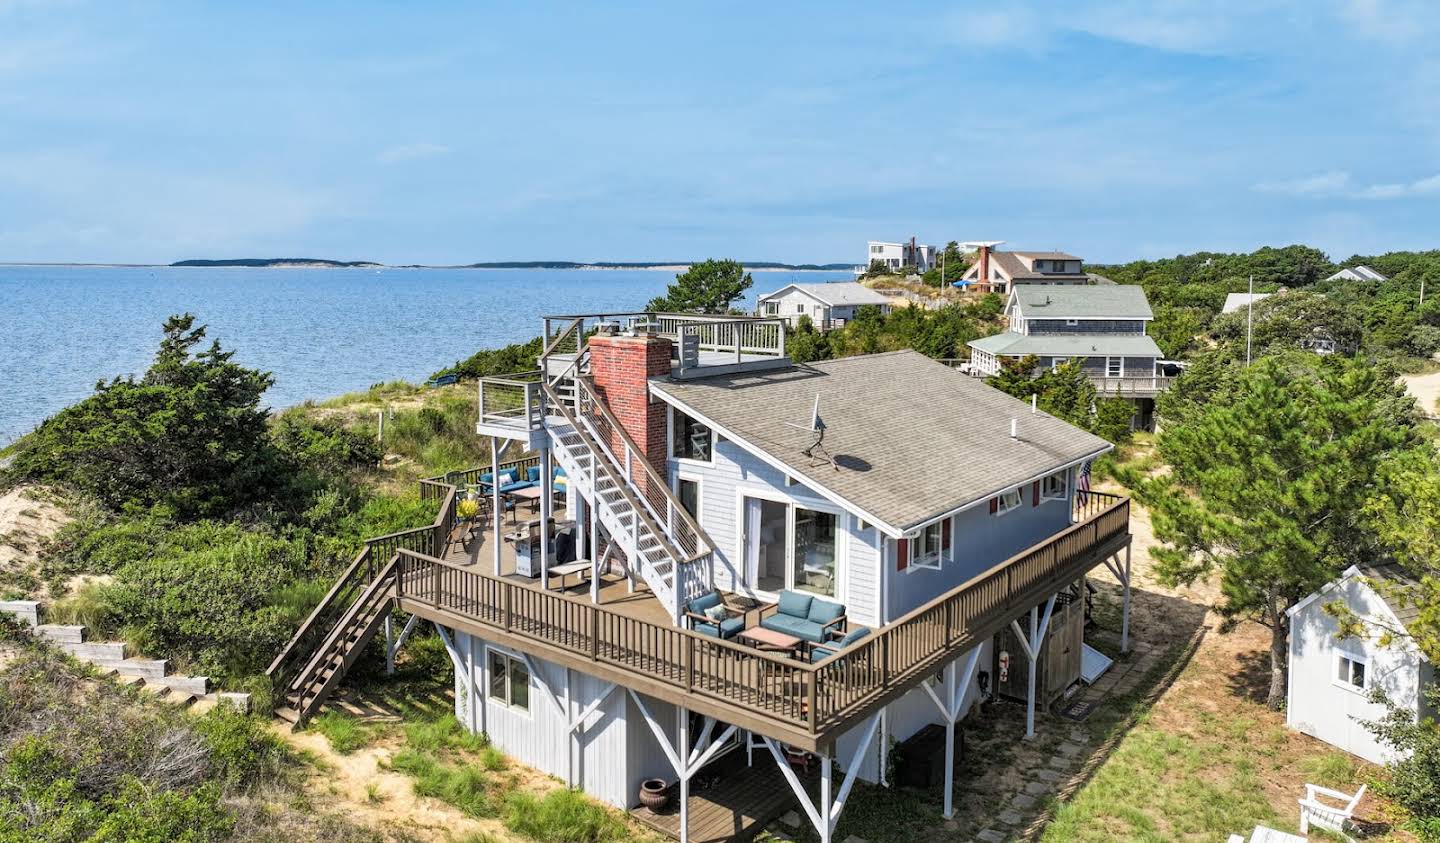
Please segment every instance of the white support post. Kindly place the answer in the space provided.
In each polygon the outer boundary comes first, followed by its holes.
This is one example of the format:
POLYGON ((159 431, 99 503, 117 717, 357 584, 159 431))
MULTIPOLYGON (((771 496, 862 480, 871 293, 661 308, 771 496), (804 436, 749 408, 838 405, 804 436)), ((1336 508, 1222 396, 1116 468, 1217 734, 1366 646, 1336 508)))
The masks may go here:
POLYGON ((502 540, 503 520, 502 497, 500 492, 499 461, 500 446, 498 437, 492 435, 491 440, 492 466, 491 476, 492 498, 492 521, 493 531, 490 539, 493 545, 493 575, 499 578, 502 574, 502 540))
POLYGON ((833 760, 829 755, 821 754, 822 771, 819 804, 813 802, 793 771, 776 741, 764 735, 758 735, 770 752, 823 843, 830 843, 847 799, 882 719, 883 710, 871 717, 862 727, 862 737, 847 765, 845 775, 837 794, 833 790, 833 760))
POLYGON ((395 649, 393 641, 393 612, 387 612, 384 622, 384 634, 386 657, 386 675, 392 675, 395 669, 394 664, 395 649))
POLYGON ((1051 595, 1047 602, 1042 620, 1038 604, 1031 609, 1030 628, 1029 634, 1022 632, 1017 621, 1011 621, 1012 628, 1026 654, 1029 662, 1026 730, 1025 739, 1034 738, 1035 707, 1038 659, 1053 611, 1057 595, 1051 595))
POLYGON ((564 718, 569 716, 565 706, 561 702, 559 697, 551 687, 550 681, 546 674, 539 670, 538 666, 528 653, 521 653, 521 657, 526 664, 531 676, 536 678, 547 696, 559 714, 564 718))
MULTIPOLYGON (((566 731, 567 756, 566 777, 566 786, 571 789, 575 788, 575 746, 578 740, 572 728, 566 731)), ((573 718, 575 705, 574 698, 574 685, 573 672, 568 666, 565 670, 565 704, 564 715, 568 723, 573 718)))
MULTIPOLYGON (((467 708, 469 731, 477 736, 482 731, 480 719, 481 715, 481 706, 478 699, 478 683, 475 673, 475 657, 476 639, 473 635, 469 635, 466 651, 467 694, 469 702, 467 708)), ((413 623, 417 616, 412 616, 413 623)), ((407 623, 407 630, 411 627, 407 623)))
MULTIPOLYGON (((679 772, 679 835, 680 843, 689 843, 688 826, 688 807, 690 770, 687 768, 679 772)), ((689 711, 682 706, 676 706, 677 758, 688 758, 690 748, 689 711)))
POLYGON ((1128 654, 1130 650, 1129 639, 1129 634, 1131 607, 1131 547, 1128 543, 1125 548, 1122 615, 1121 654, 1128 654))
POLYGON ((552 499, 553 487, 551 473, 551 452, 548 446, 540 449, 540 470, 541 492, 539 505, 540 513, 540 558, 542 590, 549 590, 549 576, 550 522, 552 510, 552 499))
MULTIPOLYGON (((594 505, 586 507, 588 515, 589 539, 589 551, 592 562, 591 589, 591 602, 598 604, 600 588, 599 582, 600 572, 599 535, 598 514, 594 505)), ((608 557, 610 549, 607 545, 606 556, 608 557)))
POLYGON ((390 618, 386 619, 387 629, 387 639, 386 669, 387 675, 395 673, 395 657, 404 644, 419 621, 419 616, 412 614, 402 629, 398 637, 391 641, 389 634, 390 618))
MULTIPOLYGON (((477 705, 476 695, 476 684, 474 680, 473 669, 467 670, 467 663, 462 660, 454 642, 443 625, 435 621, 434 626, 451 660, 458 679, 463 673, 466 678, 464 686, 466 696, 467 722, 474 722, 476 715, 474 711, 477 705)), ((473 636, 470 645, 473 649, 473 636)))
POLYGON ((821 776, 818 811, 824 820, 820 832, 820 843, 831 843, 833 834, 834 820, 831 809, 833 765, 830 755, 821 755, 821 776))
POLYGON ((964 700, 977 673, 981 646, 977 645, 969 651, 963 667, 959 667, 959 660, 953 661, 945 666, 945 700, 940 698, 927 682, 921 685, 940 711, 946 730, 946 765, 943 816, 949 820, 953 815, 954 729, 960 717, 964 700))
POLYGON ((586 505, 585 500, 578 490, 574 480, 570 479, 567 486, 567 502, 568 516, 575 526, 576 558, 581 559, 592 558, 586 554, 591 545, 588 540, 585 515, 586 505))

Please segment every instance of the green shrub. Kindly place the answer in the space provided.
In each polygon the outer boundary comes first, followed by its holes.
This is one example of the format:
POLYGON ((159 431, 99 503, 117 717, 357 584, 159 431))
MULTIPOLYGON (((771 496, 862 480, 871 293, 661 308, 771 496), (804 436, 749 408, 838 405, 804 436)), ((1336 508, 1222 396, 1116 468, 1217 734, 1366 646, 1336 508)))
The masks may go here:
POLYGON ((318 418, 301 408, 293 408, 276 417, 271 427, 271 439, 278 452, 296 468, 325 475, 336 475, 355 470, 372 468, 379 462, 382 455, 379 447, 373 436, 348 428, 336 418, 318 418))
POLYGON ((269 730, 264 719, 243 713, 233 706, 221 703, 193 721, 194 728, 200 735, 209 751, 212 766, 210 776, 230 787, 249 788, 263 780, 275 778, 289 757, 284 742, 269 730))
POLYGON ((629 839, 628 829, 614 814, 576 790, 555 790, 540 798, 521 792, 512 793, 507 801, 504 822, 507 830, 546 843, 607 843, 629 839))

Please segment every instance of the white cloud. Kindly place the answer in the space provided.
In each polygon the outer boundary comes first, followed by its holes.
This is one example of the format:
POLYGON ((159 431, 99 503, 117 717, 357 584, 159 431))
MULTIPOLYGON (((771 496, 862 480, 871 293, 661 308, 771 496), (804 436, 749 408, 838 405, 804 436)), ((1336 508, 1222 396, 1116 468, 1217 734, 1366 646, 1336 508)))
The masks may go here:
POLYGON ((381 163, 396 163, 438 156, 446 154, 450 151, 448 147, 432 143, 420 142, 395 146, 382 151, 376 156, 376 160, 381 163))
POLYGON ((1367 200, 1385 200, 1409 198, 1440 194, 1440 174, 1404 182, 1377 183, 1366 185, 1355 185, 1349 171, 1333 170, 1299 178, 1263 182, 1255 185, 1254 189, 1259 192, 1307 198, 1337 198, 1367 200))

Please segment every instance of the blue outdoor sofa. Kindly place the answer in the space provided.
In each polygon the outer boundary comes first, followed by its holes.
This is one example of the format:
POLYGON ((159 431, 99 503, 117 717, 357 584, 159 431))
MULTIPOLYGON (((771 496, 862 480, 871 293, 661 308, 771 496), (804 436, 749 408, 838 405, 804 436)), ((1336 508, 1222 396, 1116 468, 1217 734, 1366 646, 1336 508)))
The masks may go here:
POLYGON ((864 638, 870 634, 871 630, 865 627, 855 627, 837 640, 828 642, 822 645, 812 645, 809 654, 809 659, 812 664, 822 661, 836 655, 839 651, 864 638))
POLYGON ((843 632, 847 626, 845 606, 820 599, 807 594, 787 590, 780 592, 778 603, 761 609, 760 627, 791 635, 814 644, 823 644, 829 640, 832 632, 843 632))

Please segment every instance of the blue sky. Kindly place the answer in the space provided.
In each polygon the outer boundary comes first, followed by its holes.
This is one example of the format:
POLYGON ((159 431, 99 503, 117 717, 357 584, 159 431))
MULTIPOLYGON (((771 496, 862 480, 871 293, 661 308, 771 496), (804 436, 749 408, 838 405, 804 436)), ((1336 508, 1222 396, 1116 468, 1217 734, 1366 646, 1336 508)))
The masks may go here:
POLYGON ((513 259, 664 260, 716 256, 793 261, 861 261, 866 238, 1003 239, 1018 247, 1063 248, 1098 262, 1306 241, 1337 256, 1440 245, 1440 4, 1424 0, 877 3, 243 3, 0 1, 0 260, 167 262, 188 257, 303 256, 439 263, 513 259))

